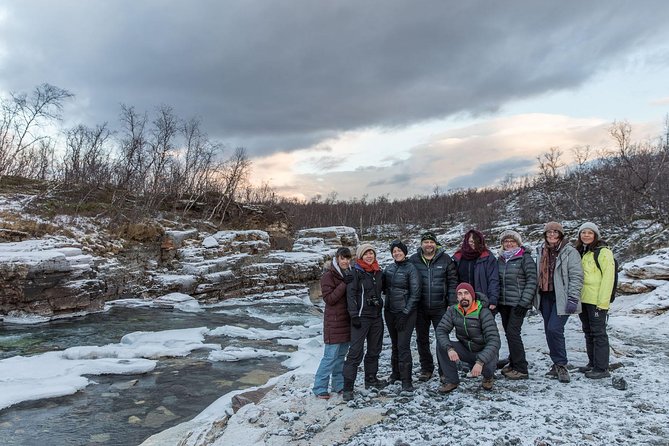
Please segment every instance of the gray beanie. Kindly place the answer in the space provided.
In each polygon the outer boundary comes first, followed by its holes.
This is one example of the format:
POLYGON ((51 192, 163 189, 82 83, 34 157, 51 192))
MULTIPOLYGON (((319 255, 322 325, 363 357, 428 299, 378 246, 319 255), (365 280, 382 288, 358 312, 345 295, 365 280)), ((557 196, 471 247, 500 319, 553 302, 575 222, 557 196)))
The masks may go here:
POLYGON ((515 240, 519 246, 522 246, 522 240, 521 236, 518 232, 511 230, 506 230, 500 235, 499 240, 501 245, 505 239, 507 239, 511 238, 515 240))
POLYGON ((601 235, 597 225, 591 222, 584 222, 579 228, 578 232, 579 236, 582 231, 586 229, 590 229, 591 230, 596 234, 597 238, 597 239, 601 239, 601 235))
POLYGON ((362 243, 356 250, 356 259, 361 259, 365 252, 369 251, 367 250, 372 250, 376 257, 376 251, 372 245, 367 243, 362 243))

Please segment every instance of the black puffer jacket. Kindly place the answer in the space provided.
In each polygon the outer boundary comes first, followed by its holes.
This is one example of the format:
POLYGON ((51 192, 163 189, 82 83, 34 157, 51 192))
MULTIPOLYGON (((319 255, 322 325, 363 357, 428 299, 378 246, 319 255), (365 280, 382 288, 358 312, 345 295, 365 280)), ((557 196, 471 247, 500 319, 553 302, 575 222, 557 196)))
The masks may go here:
POLYGON ((410 262, 407 259, 401 262, 394 262, 386 267, 383 274, 384 293, 386 297, 385 302, 385 310, 394 313, 398 313, 402 312, 408 314, 416 309, 420 298, 421 287, 420 282, 420 277, 415 265, 410 262))
POLYGON ((537 282, 537 266, 530 253, 529 249, 523 247, 522 251, 505 262, 501 255, 498 261, 500 293, 498 304, 512 306, 520 306, 526 308, 530 308, 536 292, 537 282))
POLYGON ((383 305, 382 292, 382 273, 380 270, 373 273, 366 272, 356 264, 351 271, 353 275, 353 281, 347 285, 347 309, 351 317, 360 317, 373 318, 380 317, 383 305))
POLYGON ((449 255, 446 254, 443 248, 439 248, 433 258, 429 261, 423 258, 421 248, 419 248, 417 253, 411 256, 410 260, 416 267, 420 275, 421 283, 421 293, 420 306, 427 309, 444 309, 449 305, 457 303, 455 291, 457 284, 457 272, 455 268, 455 264, 449 255))
POLYGON ((492 312, 481 302, 477 301, 478 309, 471 313, 464 315, 458 305, 452 305, 447 310, 436 329, 437 344, 448 349, 452 346, 448 335, 454 328, 458 341, 471 352, 477 353, 476 358, 484 364, 490 363, 497 360, 501 343, 499 333, 492 312))

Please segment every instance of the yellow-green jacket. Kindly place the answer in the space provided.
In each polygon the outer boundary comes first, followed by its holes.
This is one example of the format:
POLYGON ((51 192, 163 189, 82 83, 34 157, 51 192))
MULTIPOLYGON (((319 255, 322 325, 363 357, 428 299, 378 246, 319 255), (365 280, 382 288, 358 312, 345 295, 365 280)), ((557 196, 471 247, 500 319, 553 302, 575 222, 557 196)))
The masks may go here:
POLYGON ((609 248, 602 247, 599 253, 598 260, 601 267, 601 272, 594 260, 594 251, 588 251, 583 255, 581 260, 584 276, 583 287, 581 293, 581 302, 594 305, 601 309, 608 309, 610 304, 610 300, 613 289, 615 273, 615 265, 613 253, 609 248))

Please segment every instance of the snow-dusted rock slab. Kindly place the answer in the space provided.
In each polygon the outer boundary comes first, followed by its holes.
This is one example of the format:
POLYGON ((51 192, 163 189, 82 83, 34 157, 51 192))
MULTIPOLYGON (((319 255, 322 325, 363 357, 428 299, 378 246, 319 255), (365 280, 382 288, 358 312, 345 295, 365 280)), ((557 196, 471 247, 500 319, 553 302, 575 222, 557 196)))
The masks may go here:
POLYGON ((635 261, 624 264, 622 269, 627 276, 639 279, 652 279, 669 280, 669 248, 662 248, 664 249, 657 250, 651 255, 635 260, 635 261))
POLYGON ((304 251, 317 252, 330 251, 342 246, 355 247, 358 243, 358 237, 354 228, 345 226, 334 226, 330 227, 310 228, 301 230, 297 232, 297 238, 293 246, 293 251, 304 251))
POLYGON ((26 313, 50 317, 58 314, 85 311, 97 311, 102 308, 106 288, 105 283, 97 278, 97 274, 93 269, 95 257, 83 253, 80 245, 73 240, 55 239, 29 240, 12 243, 0 243, 0 314, 19 314, 26 313))

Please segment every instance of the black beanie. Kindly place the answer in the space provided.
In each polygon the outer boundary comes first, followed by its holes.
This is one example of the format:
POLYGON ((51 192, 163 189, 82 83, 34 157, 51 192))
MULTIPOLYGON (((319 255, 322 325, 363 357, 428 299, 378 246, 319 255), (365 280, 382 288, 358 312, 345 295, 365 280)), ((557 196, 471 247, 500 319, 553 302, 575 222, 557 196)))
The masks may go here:
POLYGON ((434 233, 430 231, 426 231, 428 232, 423 233, 421 237, 421 242, 427 240, 431 240, 437 243, 437 241, 436 237, 434 233))
POLYGON ((396 247, 400 249, 405 255, 405 257, 408 253, 408 249, 406 245, 401 241, 399 240, 394 240, 390 245, 390 249, 391 255, 393 250, 396 247))

